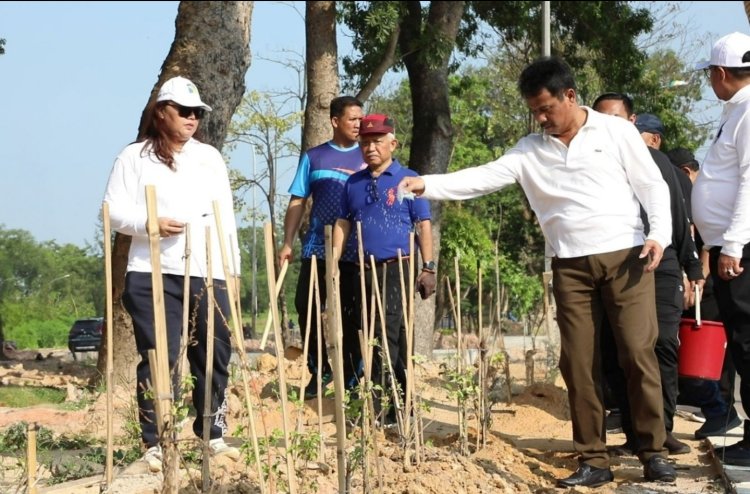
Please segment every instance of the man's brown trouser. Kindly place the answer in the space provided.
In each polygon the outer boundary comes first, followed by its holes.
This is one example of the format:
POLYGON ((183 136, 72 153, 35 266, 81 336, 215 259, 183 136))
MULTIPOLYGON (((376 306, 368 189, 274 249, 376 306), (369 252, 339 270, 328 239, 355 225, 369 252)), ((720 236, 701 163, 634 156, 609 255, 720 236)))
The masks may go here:
POLYGON ((601 321, 605 315, 609 318, 618 350, 619 363, 625 374, 634 430, 640 445, 639 457, 643 463, 656 454, 668 456, 663 446, 666 436, 663 418, 663 405, 659 369, 654 347, 658 333, 656 315, 653 273, 644 273, 645 259, 638 259, 642 246, 613 252, 566 259, 556 258, 552 260, 554 293, 557 305, 557 319, 561 336, 560 370, 567 387, 571 412, 574 445, 581 461, 598 468, 608 468, 609 456, 606 449, 606 434, 602 387, 602 374, 599 347, 601 321))

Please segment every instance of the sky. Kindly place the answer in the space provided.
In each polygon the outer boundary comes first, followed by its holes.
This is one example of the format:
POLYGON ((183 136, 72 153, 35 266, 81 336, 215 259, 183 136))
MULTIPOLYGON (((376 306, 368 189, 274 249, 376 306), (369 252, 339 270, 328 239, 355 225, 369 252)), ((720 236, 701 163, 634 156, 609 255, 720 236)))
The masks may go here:
MULTIPOLYGON (((5 54, 0 57, 0 100, 4 109, 0 122, 0 228, 27 230, 37 241, 79 245, 95 244, 100 235, 98 219, 107 178, 115 157, 136 135, 139 118, 173 40, 178 2, 25 2, 0 1, 0 38, 6 39, 5 54)), ((268 2, 255 2, 251 35, 252 63, 246 77, 247 89, 261 90, 296 86, 296 73, 266 59, 284 59, 284 51, 304 54, 304 5, 300 2, 268 2)), ((742 1, 719 2, 684 2, 678 22, 692 26, 691 33, 710 39, 694 60, 708 58, 713 41, 733 31, 750 32, 742 1)), ((249 177, 253 167, 252 151, 240 148, 228 157, 228 165, 249 177)), ((282 166, 279 190, 284 194, 293 176, 296 160, 282 166)), ((711 93, 704 93, 706 99, 715 101, 717 119, 720 105, 711 93)))

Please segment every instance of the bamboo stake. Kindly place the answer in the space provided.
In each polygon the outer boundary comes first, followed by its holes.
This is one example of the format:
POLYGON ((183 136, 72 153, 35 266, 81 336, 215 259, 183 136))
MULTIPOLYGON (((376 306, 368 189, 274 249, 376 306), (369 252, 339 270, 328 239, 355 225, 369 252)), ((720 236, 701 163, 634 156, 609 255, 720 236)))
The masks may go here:
MULTIPOLYGON (((461 375, 463 371, 463 359, 464 357, 462 335, 461 303, 459 257, 457 255, 454 259, 454 266, 456 278, 455 282, 456 288, 456 308, 457 318, 456 322, 457 332, 458 368, 458 374, 461 375)), ((468 434, 465 413, 465 404, 459 404, 458 408, 459 420, 459 426, 461 429, 461 449, 463 454, 468 453, 468 434)))
MULTIPOLYGON (((483 328, 482 297, 482 272, 481 261, 477 260, 477 272, 478 300, 477 304, 478 310, 478 338, 479 342, 478 355, 478 391, 479 395, 478 399, 480 410, 479 408, 477 416, 479 423, 478 431, 481 431, 481 440, 482 446, 486 445, 487 424, 486 409, 486 363, 484 358, 485 354, 484 350, 486 343, 486 336, 483 328)), ((477 434, 476 443, 476 449, 478 450, 480 446, 480 434, 477 434)))
MULTIPOLYGON (((363 364, 363 374, 360 389, 364 391, 362 397, 364 404, 362 410, 362 435, 364 455, 363 462, 363 492, 370 492, 369 471, 370 450, 366 447, 371 441, 377 473, 381 479, 383 474, 380 470, 379 453, 379 448, 376 436, 372 433, 375 429, 375 418, 371 381, 372 359, 373 346, 369 343, 373 341, 374 322, 368 325, 368 311, 364 254, 362 235, 361 222, 356 222, 358 246, 358 259, 361 302, 361 319, 362 329, 358 332, 358 336, 363 364)), ((374 308, 374 303, 369 305, 374 308)))
POLYGON ((497 294, 497 310, 498 326, 497 333, 500 349, 505 350, 504 336, 502 332, 502 311, 503 295, 500 280, 499 255, 499 250, 497 242, 495 244, 495 279, 497 294))
POLYGON ((38 425, 35 423, 27 424, 27 494, 37 494, 37 482, 36 478, 37 462, 37 435, 38 425))
MULTIPOLYGON (((402 409, 397 384, 395 377, 393 368, 391 364, 390 352, 388 346, 386 322, 382 300, 376 274, 376 267, 374 258, 371 254, 370 259, 371 268, 373 273, 372 278, 375 284, 375 289, 373 290, 375 294, 376 304, 380 321, 381 333, 381 346, 383 350, 384 356, 381 360, 385 360, 390 380, 390 386, 393 396, 393 405, 395 408, 399 431, 403 433, 403 424, 401 418, 402 409)), ((387 265, 383 265, 384 289, 385 291, 385 284, 387 265)), ((381 375, 383 366, 381 364, 381 375)))
POLYGON ((106 424, 107 438, 105 466, 105 484, 107 489, 111 486, 113 477, 113 340, 112 335, 113 331, 113 298, 112 294, 113 286, 112 273, 111 228, 109 206, 107 202, 103 202, 102 209, 105 275, 106 323, 105 327, 107 352, 106 359, 106 405, 107 411, 106 424))
POLYGON ((154 400, 157 417, 158 432, 163 436, 166 427, 171 423, 172 391, 169 377, 168 344, 166 338, 167 329, 164 303, 163 280, 161 271, 160 248, 160 235, 158 221, 156 193, 155 186, 146 184, 146 199, 152 273, 152 289, 154 316, 155 347, 155 370, 152 366, 152 376, 153 382, 156 386, 154 400))
POLYGON ((152 271, 152 291, 154 315, 154 326, 156 347, 153 352, 149 351, 149 359, 155 392, 154 400, 157 417, 157 424, 163 451, 165 468, 164 475, 163 492, 176 494, 179 488, 177 475, 178 469, 178 461, 174 431, 174 417, 172 407, 174 399, 169 362, 166 317, 165 313, 163 279, 161 269, 161 242, 158 219, 156 188, 152 185, 146 185, 146 194, 148 227, 150 246, 150 256, 152 271))
MULTIPOLYGON (((293 494, 297 491, 296 478, 292 456, 289 452, 290 442, 290 429, 287 405, 288 399, 285 366, 284 352, 279 321, 278 307, 276 297, 271 300, 271 313, 273 316, 273 325, 277 354, 277 369, 279 377, 280 398, 282 408, 284 441, 287 451, 286 457, 289 492, 293 494)), ((268 285, 269 293, 276 294, 277 290, 275 279, 272 273, 274 272, 274 249, 273 232, 271 223, 266 223, 264 228, 266 260, 267 273, 269 273, 268 280, 268 285)))
POLYGON ((181 338, 180 353, 181 356, 178 362, 178 367, 175 374, 179 376, 181 380, 184 378, 188 368, 187 357, 187 349, 189 341, 189 332, 188 334, 190 313, 189 309, 190 305, 190 263, 191 247, 190 224, 186 222, 184 232, 185 236, 184 263, 183 294, 182 336, 181 338))
MULTIPOLYGON (((233 242, 233 237, 230 233, 229 237, 230 241, 230 257, 232 261, 233 272, 237 275, 234 284, 235 291, 234 298, 236 305, 236 311, 241 320, 242 315, 241 304, 241 297, 239 279, 239 271, 237 263, 238 256, 236 255, 235 248, 235 242, 233 242)), ((243 333, 243 341, 244 339, 244 331, 243 333)))
MULTIPOLYGON (((406 296, 406 289, 404 279, 402 251, 398 248, 398 264, 401 299, 402 299, 402 308, 407 348, 406 352, 407 357, 407 361, 411 360, 410 355, 411 346, 408 341, 409 335, 409 329, 411 321, 409 307, 406 296)), ((402 421, 403 421, 403 441, 408 448, 410 431, 409 416, 407 409, 407 401, 411 398, 409 390, 410 377, 408 371, 408 363, 407 366, 404 396, 405 396, 402 421)), ((405 454, 403 459, 405 467, 409 462, 409 455, 405 454)), ((410 260, 410 269, 411 267, 411 258, 410 260)))
POLYGON ((215 303, 214 284, 212 270, 211 237, 210 227, 206 226, 205 231, 207 266, 206 282, 207 294, 207 323, 205 377, 203 419, 203 454, 201 474, 202 478, 202 492, 208 492, 211 486, 210 469, 210 449, 209 445, 211 428, 210 423, 212 415, 212 387, 214 352, 214 340, 215 324, 214 317, 215 303))
POLYGON ((328 336, 333 336, 334 355, 332 368, 334 381, 335 398, 335 411, 337 438, 337 468, 339 493, 348 493, 346 455, 346 433, 344 399, 345 388, 343 376, 342 327, 340 307, 340 296, 339 273, 337 262, 338 256, 332 245, 332 226, 326 225, 324 229, 326 264, 327 312, 328 336))
POLYGON ((236 291, 234 287, 234 279, 229 269, 219 206, 217 201, 213 201, 213 209, 223 267, 227 284, 227 293, 229 298, 232 321, 233 337, 240 362, 240 370, 242 378, 245 403, 248 414, 249 426, 261 494, 266 492, 257 434, 255 424, 254 410, 250 397, 250 388, 247 373, 249 366, 244 348, 244 339, 241 331, 240 318, 236 312, 237 306, 234 302, 234 295, 236 291))
MULTIPOLYGON (((260 350, 264 350, 273 321, 273 312, 270 304, 275 303, 281 293, 284 279, 288 268, 288 262, 285 258, 280 268, 279 275, 275 283, 276 289, 274 301, 269 303, 269 308, 264 330, 259 346, 260 350)), ((277 349, 278 352, 281 349, 277 349)))
MULTIPOLYGON (((315 277, 314 273, 316 261, 316 257, 314 254, 311 260, 311 270, 308 291, 306 319, 305 320, 306 328, 303 340, 302 365, 302 376, 300 380, 299 391, 300 401, 304 401, 304 390, 308 377, 309 371, 307 365, 307 360, 308 356, 312 311, 313 296, 315 277)), ((299 413, 297 416, 297 432, 301 432, 303 414, 299 413)))
MULTIPOLYGON (((311 283, 314 283, 314 290, 316 313, 316 327, 318 342, 317 355, 318 369, 322 369, 322 348, 323 342, 321 338, 322 330, 322 325, 321 302, 319 286, 319 275, 317 267, 317 258, 313 254, 311 269, 311 283)), ((326 463, 326 451, 324 441, 322 399, 322 383, 319 376, 318 379, 318 392, 317 401, 318 423, 318 431, 320 439, 319 446, 319 455, 321 462, 326 463)))

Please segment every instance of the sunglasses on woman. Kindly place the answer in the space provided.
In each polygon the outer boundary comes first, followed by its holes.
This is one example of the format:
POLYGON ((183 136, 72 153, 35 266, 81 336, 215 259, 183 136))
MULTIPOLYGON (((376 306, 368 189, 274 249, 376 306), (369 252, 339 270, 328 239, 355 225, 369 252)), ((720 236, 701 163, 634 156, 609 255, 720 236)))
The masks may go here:
POLYGON ((198 107, 188 107, 184 106, 174 103, 168 103, 167 106, 170 106, 176 109, 180 117, 185 118, 189 118, 191 114, 194 114, 196 119, 202 119, 205 115, 205 109, 198 107))

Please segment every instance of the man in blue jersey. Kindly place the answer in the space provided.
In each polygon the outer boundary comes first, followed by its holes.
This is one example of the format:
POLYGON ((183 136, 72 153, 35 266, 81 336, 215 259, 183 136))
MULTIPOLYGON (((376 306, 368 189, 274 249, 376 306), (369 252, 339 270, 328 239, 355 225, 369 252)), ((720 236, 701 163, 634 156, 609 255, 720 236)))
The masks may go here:
MULTIPOLYGON (((398 197, 398 185, 403 177, 416 176, 415 172, 402 166, 392 155, 397 146, 392 119, 383 114, 371 114, 361 121, 359 141, 368 168, 355 173, 345 184, 341 205, 340 217, 335 224, 333 232, 334 252, 340 252, 347 241, 358 243, 356 223, 360 223, 365 262, 364 274, 365 294, 364 302, 371 301, 372 277, 378 277, 385 321, 377 317, 374 332, 380 348, 373 354, 372 381, 376 386, 374 404, 377 417, 381 424, 396 423, 396 409, 393 405, 383 411, 379 384, 383 384, 382 389, 390 390, 388 397, 399 397, 389 402, 396 405, 402 403, 406 386, 406 365, 407 359, 402 286, 408 286, 410 246, 410 233, 416 229, 422 264, 417 283, 422 299, 434 294, 436 282, 430 209, 428 200, 398 197), (398 384, 398 392, 394 393, 393 382, 398 384), (387 342, 383 343, 383 325, 387 342), (403 261, 399 266, 399 253, 403 261), (372 270, 371 258, 376 266, 372 270)), ((358 299, 362 295, 360 290, 355 290, 358 299)), ((341 293, 346 293, 343 287, 341 293)))
MULTIPOLYGON (((360 122, 363 117, 362 104, 356 97, 342 96, 332 100, 330 106, 330 116, 333 133, 331 140, 310 149, 302 154, 295 177, 289 189, 291 197, 284 220, 284 242, 279 254, 279 263, 293 261, 293 244, 300 227, 308 198, 312 198, 308 229, 302 240, 301 267, 296 290, 295 305, 299 318, 299 323, 304 335, 309 331, 309 345, 307 365, 312 376, 305 390, 305 399, 317 397, 317 375, 320 369, 323 388, 333 379, 324 341, 318 341, 317 310, 313 301, 309 329, 307 318, 311 276, 312 256, 316 256, 321 312, 325 311, 326 295, 325 275, 326 271, 324 231, 325 225, 333 225, 336 219, 345 182, 355 172, 365 167, 358 141, 360 122), (318 369, 318 345, 322 353, 322 368, 318 369)), ((361 358, 357 333, 343 335, 344 378, 347 389, 355 386, 361 358)), ((342 286, 342 317, 345 327, 355 327, 359 324, 354 302, 344 297, 352 298, 360 286, 356 285, 351 287, 342 286)), ((349 242, 341 257, 342 284, 356 281, 356 267, 354 263, 357 257, 356 244, 349 242)))

